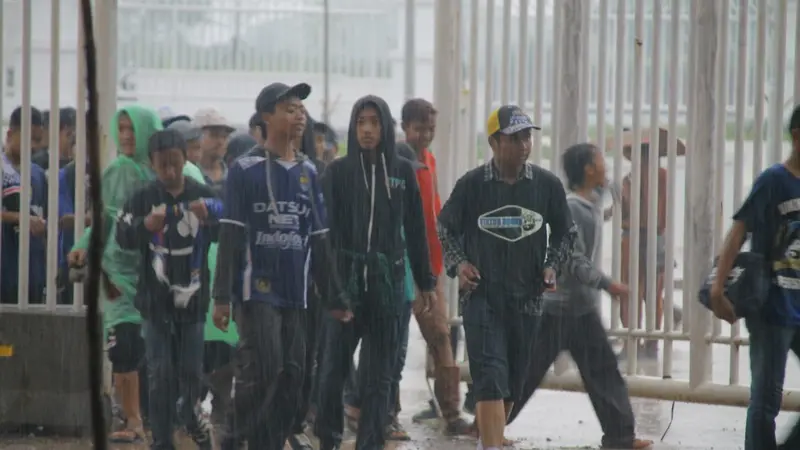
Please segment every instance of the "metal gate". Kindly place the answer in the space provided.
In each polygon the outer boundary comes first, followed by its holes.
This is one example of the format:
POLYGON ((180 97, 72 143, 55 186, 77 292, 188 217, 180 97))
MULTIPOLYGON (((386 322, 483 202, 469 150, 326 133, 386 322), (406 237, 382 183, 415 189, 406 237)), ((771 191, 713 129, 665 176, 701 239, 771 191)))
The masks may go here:
MULTIPOLYGON (((710 404, 748 405, 749 383, 740 377, 741 347, 749 345, 746 333, 738 323, 730 327, 716 319, 693 299, 703 275, 707 273, 732 216, 755 176, 768 165, 781 160, 788 147, 784 141, 784 116, 800 99, 800 2, 785 0, 652 1, 648 0, 468 0, 436 3, 434 102, 440 111, 434 145, 442 169, 440 191, 445 198, 459 176, 492 155, 482 131, 483 119, 499 104, 515 103, 529 111, 544 131, 535 135, 532 156, 535 162, 558 172, 558 151, 578 142, 593 141, 605 148, 616 186, 630 172, 632 224, 646 213, 649 223, 656 223, 658 202, 650 201, 648 210, 639 211, 642 170, 648 170, 651 181, 658 178, 659 159, 653 157, 643 169, 639 152, 632 152, 630 163, 623 156, 622 138, 627 126, 633 131, 633 149, 641 145, 644 129, 666 128, 668 152, 660 164, 668 173, 664 309, 664 326, 656 327, 656 228, 651 226, 645 234, 632 226, 629 247, 637 251, 640 242, 648 242, 644 326, 638 325, 639 302, 630 302, 626 318, 632 326, 621 328, 618 302, 603 301, 610 324, 609 335, 630 344, 625 373, 631 395, 710 404), (640 374, 635 342, 647 338, 662 342, 661 367, 650 376, 640 374), (683 304, 683 327, 677 327, 670 312, 678 304, 683 304), (719 360, 727 360, 727 375, 711 368, 719 360), (684 157, 678 157, 678 139, 689 149, 684 157), (688 351, 688 367, 675 355, 688 351)), ((619 281, 621 272, 621 216, 617 206, 611 224, 605 226, 604 267, 619 281)), ((562 360, 544 382, 547 388, 581 391, 581 378, 562 360)), ((800 390, 784 390, 784 408, 800 408, 800 390)), ((629 273, 639 273, 639 258, 631 251, 629 273)), ((639 279, 633 275, 629 284, 632 294, 639 291, 639 279)), ((649 198, 657 198, 657 183, 649 183, 649 198)), ((650 147, 658 147, 658 133, 650 134, 650 147)))
MULTIPOLYGON (((63 231, 59 222, 59 151, 49 151, 49 166, 46 209, 40 217, 46 221, 46 264, 42 267, 30 267, 32 208, 20 208, 17 230, 19 246, 18 262, 17 298, 3 298, 0 302, 0 371, 3 375, 0 393, 0 422, 15 424, 36 424, 74 429, 89 427, 87 346, 82 284, 76 284, 73 304, 57 305, 57 289, 59 232, 63 231), (46 290, 43 303, 31 303, 29 282, 32 271, 46 271, 46 290)), ((84 180, 86 170, 86 103, 73 100, 86 98, 85 69, 82 28, 77 0, 0 1, 0 18, 4 38, 0 44, 0 61, 4 62, 0 76, 0 111, 9 113, 19 105, 21 109, 21 156, 18 169, 20 205, 31 205, 32 136, 47 132, 49 149, 59 149, 59 107, 68 106, 76 107, 75 156, 76 180, 84 180), (48 130, 32 123, 33 93, 37 95, 37 107, 51 110, 48 130), (62 64, 63 47, 78 48, 76 62, 62 64), (51 67, 48 79, 43 79, 36 70, 41 63, 51 67), (34 15, 34 11, 49 12, 49 22, 41 20, 48 15, 34 15), (42 105, 42 92, 49 92, 47 102, 42 105), (21 98, 20 103, 6 104, 17 96, 21 98), (64 79, 76 82, 65 88, 64 79)), ((104 148, 108 154, 108 123, 116 104, 112 71, 101 63, 99 76, 101 131, 104 148)), ((98 61, 107 61, 112 49, 107 38, 112 28, 113 18, 109 13, 108 2, 97 2, 95 22, 98 28, 98 61)), ((85 204, 85 183, 75 182, 75 235, 78 239, 84 232, 85 204)), ((8 166, 1 164, 0 171, 8 170, 8 166)), ((0 252, 5 243, 0 238, 0 252)))

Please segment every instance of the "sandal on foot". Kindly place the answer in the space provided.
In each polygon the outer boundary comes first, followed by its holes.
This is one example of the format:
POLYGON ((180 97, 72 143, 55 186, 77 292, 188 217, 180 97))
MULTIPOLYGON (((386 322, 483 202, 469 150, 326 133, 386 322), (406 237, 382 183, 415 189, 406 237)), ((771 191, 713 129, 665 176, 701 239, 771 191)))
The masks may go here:
POLYGON ((345 406, 344 411, 344 415, 345 423, 348 429, 354 433, 357 433, 358 429, 358 424, 360 417, 360 409, 350 406, 345 406))
POLYGON ((109 436, 109 440, 111 443, 122 444, 132 444, 139 443, 144 441, 144 431, 141 429, 138 430, 126 428, 118 431, 112 432, 109 436))

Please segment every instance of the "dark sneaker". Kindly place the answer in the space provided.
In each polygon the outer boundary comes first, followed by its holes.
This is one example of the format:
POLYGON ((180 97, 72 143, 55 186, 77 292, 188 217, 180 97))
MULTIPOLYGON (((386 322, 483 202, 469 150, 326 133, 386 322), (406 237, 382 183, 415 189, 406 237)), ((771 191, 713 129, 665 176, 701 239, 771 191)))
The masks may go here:
POLYGON ((313 450, 314 448, 308 436, 303 433, 295 434, 289 437, 288 441, 290 446, 292 450, 313 450))
POLYGON ((401 424, 395 420, 386 428, 386 434, 385 439, 391 441, 410 441, 411 439, 407 431, 403 428, 401 424))
POLYGON ((413 423, 420 423, 440 418, 439 417, 434 407, 431 403, 428 408, 414 415, 412 418, 413 423))
POLYGON ((445 433, 450 436, 457 436, 470 435, 473 431, 470 423, 463 419, 460 417, 447 423, 445 433))

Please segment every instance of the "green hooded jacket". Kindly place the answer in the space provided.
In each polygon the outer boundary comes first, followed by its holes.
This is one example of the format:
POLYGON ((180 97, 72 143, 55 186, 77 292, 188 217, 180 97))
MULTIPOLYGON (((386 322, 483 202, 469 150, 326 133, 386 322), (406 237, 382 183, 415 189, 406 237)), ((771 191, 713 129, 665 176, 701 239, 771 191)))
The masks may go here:
MULTIPOLYGON (((130 105, 119 109, 112 118, 110 132, 119 150, 118 120, 121 114, 127 114, 133 125, 136 149, 133 156, 126 156, 118 152, 117 156, 105 170, 102 175, 102 190, 104 210, 104 231, 106 243, 102 258, 102 266, 112 284, 121 292, 121 296, 112 301, 108 300, 105 292, 101 292, 104 321, 104 326, 106 330, 122 323, 140 323, 142 319, 133 302, 140 268, 138 252, 121 249, 114 238, 116 233, 115 226, 117 214, 132 193, 149 181, 155 179, 149 164, 148 142, 153 133, 162 128, 161 120, 155 111, 144 106, 130 105)), ((202 172, 191 163, 187 163, 183 173, 203 182, 202 172)), ((72 249, 87 249, 92 229, 88 228, 72 249)))

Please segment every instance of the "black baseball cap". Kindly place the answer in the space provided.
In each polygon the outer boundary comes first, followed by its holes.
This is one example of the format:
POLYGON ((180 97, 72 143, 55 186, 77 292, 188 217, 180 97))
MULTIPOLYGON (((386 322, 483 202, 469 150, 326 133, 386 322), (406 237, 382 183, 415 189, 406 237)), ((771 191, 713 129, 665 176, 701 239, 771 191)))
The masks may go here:
POLYGON ((539 126, 534 125, 530 117, 525 113, 516 105, 506 105, 500 107, 492 112, 487 120, 487 136, 491 136, 498 132, 507 135, 511 135, 524 130, 530 129, 541 130, 539 126))
POLYGON ((300 83, 293 86, 289 86, 283 83, 272 83, 261 90, 256 99, 255 106, 257 112, 264 112, 268 110, 276 104, 285 99, 292 97, 296 97, 303 101, 311 94, 311 86, 305 83, 300 83))

